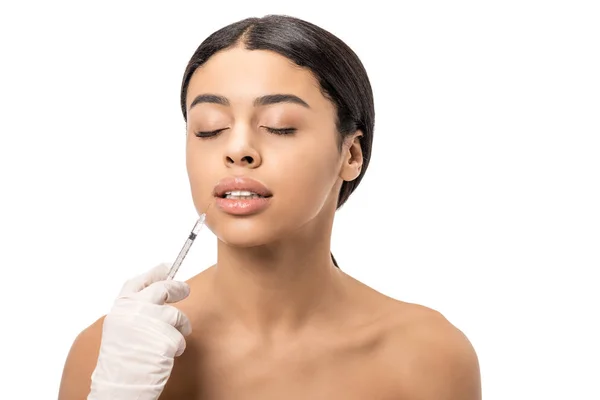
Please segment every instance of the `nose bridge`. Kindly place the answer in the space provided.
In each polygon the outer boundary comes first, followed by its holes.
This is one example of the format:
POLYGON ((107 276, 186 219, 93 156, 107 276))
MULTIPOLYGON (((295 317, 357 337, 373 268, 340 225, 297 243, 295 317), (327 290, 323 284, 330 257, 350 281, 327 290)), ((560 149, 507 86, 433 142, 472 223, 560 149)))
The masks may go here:
POLYGON ((256 167, 260 165, 261 161, 260 153, 257 148, 256 136, 251 128, 245 124, 236 124, 231 128, 224 156, 224 161, 226 165, 231 166, 236 165, 250 167, 256 167))

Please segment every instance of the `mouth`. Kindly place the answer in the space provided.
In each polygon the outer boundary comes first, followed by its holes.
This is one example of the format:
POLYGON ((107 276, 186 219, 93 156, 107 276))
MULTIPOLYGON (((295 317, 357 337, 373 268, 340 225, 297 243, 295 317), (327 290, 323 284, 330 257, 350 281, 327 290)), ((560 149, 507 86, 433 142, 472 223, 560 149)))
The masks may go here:
POLYGON ((238 216, 247 216, 256 214, 261 212, 270 206, 270 199, 273 195, 271 191, 263 184, 255 180, 245 177, 235 177, 225 179, 219 182, 215 188, 213 194, 216 199, 216 206, 227 214, 238 216))
POLYGON ((224 199, 244 200, 253 199, 258 199, 272 197, 270 196, 264 196, 260 194, 251 191, 245 190, 236 190, 234 191, 228 191, 216 197, 224 199))
POLYGON ((259 182, 250 178, 244 177, 235 177, 222 180, 214 187, 214 196, 218 198, 225 199, 243 200, 269 198, 273 196, 270 190, 266 188, 266 186, 259 182))

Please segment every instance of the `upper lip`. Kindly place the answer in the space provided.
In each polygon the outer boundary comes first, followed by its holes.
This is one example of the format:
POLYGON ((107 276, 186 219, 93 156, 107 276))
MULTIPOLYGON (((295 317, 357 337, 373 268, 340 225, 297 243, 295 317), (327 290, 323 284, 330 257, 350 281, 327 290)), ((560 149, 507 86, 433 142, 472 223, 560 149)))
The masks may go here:
POLYGON ((222 180, 215 186, 213 194, 217 197, 224 197, 227 192, 236 191, 248 191, 264 197, 269 197, 273 195, 266 186, 259 182, 249 177, 230 177, 222 180))

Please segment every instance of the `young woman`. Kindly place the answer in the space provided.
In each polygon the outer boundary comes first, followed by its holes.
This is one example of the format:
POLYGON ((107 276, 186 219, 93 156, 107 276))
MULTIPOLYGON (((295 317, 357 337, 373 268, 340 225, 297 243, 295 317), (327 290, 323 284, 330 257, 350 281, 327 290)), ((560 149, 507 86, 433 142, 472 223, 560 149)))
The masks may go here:
POLYGON ((357 187, 368 166, 374 129, 374 104, 368 77, 357 55, 336 36, 308 22, 284 16, 245 19, 216 31, 198 47, 184 73, 180 102, 187 125, 187 168, 195 207, 199 213, 207 211, 207 225, 218 238, 218 263, 185 282, 166 280, 167 266, 161 265, 126 283, 109 314, 83 331, 75 341, 66 362, 59 396, 60 400, 91 399, 377 399, 476 400, 481 398, 478 358, 467 338, 435 310, 389 298, 352 278, 337 267, 329 249, 335 212, 357 187))

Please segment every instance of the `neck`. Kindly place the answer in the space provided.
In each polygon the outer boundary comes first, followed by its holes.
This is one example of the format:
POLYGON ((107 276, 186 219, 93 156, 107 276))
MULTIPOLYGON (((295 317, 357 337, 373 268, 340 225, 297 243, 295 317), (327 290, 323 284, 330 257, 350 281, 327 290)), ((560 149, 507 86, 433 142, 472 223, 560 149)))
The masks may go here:
POLYGON ((241 322, 250 330, 265 334, 271 334, 276 331, 289 331, 298 330, 310 320, 321 318, 327 318, 335 313, 336 305, 343 294, 342 281, 342 273, 333 264, 330 252, 330 244, 332 219, 324 222, 314 221, 304 227, 292 237, 268 245, 248 248, 233 247, 222 242, 218 242, 218 259, 213 275, 214 293, 224 312, 241 322))

